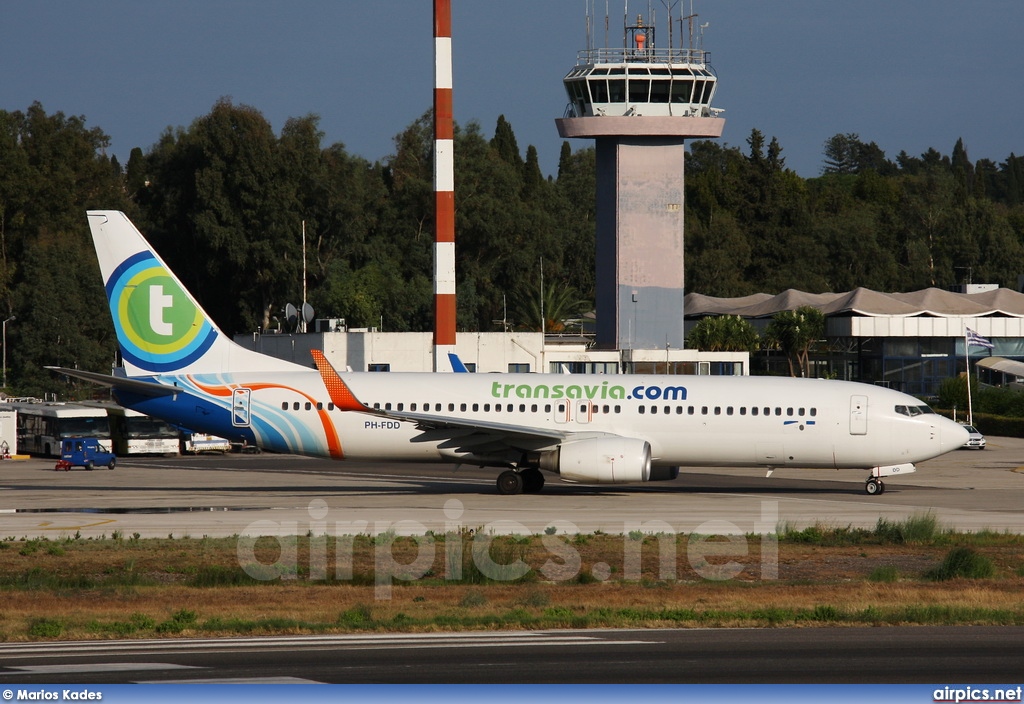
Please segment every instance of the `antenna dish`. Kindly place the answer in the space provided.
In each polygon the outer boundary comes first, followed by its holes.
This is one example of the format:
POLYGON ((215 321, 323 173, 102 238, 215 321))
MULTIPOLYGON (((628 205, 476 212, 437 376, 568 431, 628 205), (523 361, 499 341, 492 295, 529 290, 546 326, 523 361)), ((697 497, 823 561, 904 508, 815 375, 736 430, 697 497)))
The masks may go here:
POLYGON ((297 321, 297 309, 293 304, 289 303, 285 307, 285 317, 287 322, 290 327, 294 327, 297 321))
POLYGON ((302 317, 303 321, 307 324, 313 320, 314 314, 314 310, 312 306, 308 303, 304 302, 301 309, 302 317))

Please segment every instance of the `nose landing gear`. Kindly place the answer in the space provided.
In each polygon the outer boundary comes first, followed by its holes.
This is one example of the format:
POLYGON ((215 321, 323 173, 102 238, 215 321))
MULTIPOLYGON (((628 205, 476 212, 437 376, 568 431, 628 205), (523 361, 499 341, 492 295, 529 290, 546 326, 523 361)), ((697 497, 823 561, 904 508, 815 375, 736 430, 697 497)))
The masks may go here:
POLYGON ((870 495, 876 495, 884 493, 885 489, 885 484, 879 479, 873 477, 866 480, 865 489, 866 493, 870 495))

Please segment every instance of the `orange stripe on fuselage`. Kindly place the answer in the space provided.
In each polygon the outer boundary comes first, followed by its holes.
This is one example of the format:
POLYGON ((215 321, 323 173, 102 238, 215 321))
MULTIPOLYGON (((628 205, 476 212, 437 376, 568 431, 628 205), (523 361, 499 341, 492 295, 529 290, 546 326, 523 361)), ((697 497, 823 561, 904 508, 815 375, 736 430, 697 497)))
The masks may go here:
MULTIPOLYGON (((231 397, 234 388, 246 388, 251 390, 282 389, 298 393, 314 405, 317 401, 309 395, 295 388, 279 384, 262 383, 258 384, 241 384, 226 386, 209 386, 201 383, 189 375, 189 380, 204 392, 216 397, 231 397)), ((338 432, 327 411, 320 408, 317 412, 323 428, 330 455, 333 459, 344 459, 344 453, 338 432)))

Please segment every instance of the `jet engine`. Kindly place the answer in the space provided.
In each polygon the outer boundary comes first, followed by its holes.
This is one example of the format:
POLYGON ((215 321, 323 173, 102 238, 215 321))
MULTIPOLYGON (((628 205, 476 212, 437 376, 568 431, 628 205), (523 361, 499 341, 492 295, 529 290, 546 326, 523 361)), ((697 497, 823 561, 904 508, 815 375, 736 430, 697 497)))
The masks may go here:
POLYGON ((651 479, 651 448, 649 442, 639 439, 614 437, 610 438, 595 438, 566 443, 553 452, 543 453, 540 458, 540 469, 556 472, 565 480, 592 484, 645 482, 651 479))

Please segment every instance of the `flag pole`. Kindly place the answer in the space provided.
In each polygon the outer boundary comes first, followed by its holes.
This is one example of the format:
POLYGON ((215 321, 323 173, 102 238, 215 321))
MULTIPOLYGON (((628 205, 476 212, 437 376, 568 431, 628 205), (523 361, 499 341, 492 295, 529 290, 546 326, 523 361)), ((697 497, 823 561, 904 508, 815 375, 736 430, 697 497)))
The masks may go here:
POLYGON ((965 343, 966 375, 967 383, 968 417, 968 425, 973 425, 973 414, 971 393, 970 376, 969 346, 968 334, 965 327, 964 339, 965 343))

